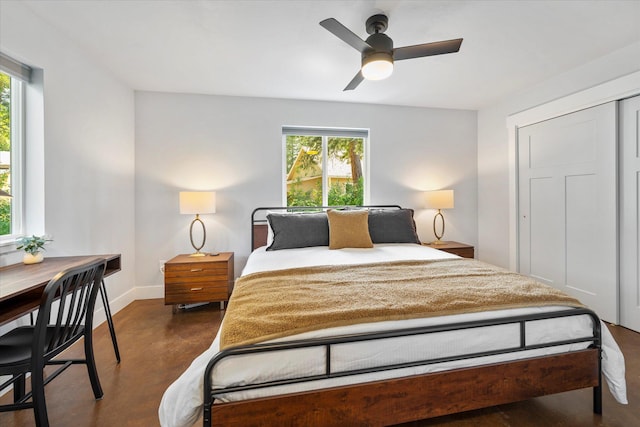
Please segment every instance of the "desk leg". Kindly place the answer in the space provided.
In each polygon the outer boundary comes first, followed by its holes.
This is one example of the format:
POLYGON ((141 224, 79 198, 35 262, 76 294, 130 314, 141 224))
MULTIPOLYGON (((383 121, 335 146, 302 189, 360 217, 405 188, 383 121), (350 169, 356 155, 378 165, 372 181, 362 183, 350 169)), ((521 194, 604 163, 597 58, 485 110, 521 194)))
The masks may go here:
POLYGON ((100 286, 100 291, 103 304, 105 310, 106 318, 110 332, 111 337, 116 357, 118 364, 121 360, 118 346, 116 336, 109 304, 106 292, 106 288, 104 280, 102 280, 100 286))

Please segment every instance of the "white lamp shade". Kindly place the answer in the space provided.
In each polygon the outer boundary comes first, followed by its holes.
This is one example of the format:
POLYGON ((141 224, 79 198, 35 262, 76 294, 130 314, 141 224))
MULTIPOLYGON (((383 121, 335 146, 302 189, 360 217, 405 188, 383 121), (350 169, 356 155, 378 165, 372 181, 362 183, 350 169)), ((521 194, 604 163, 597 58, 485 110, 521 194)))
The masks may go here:
POLYGON ((391 56, 385 53, 377 53, 367 57, 363 61, 361 71, 364 78, 368 80, 382 80, 387 78, 392 74, 394 66, 391 56))
POLYGON ((454 190, 439 190, 435 191, 427 191, 425 194, 426 208, 431 209, 450 209, 454 207, 454 190))
POLYGON ((216 192, 180 192, 179 196, 180 198, 180 214, 207 214, 216 212, 216 192))

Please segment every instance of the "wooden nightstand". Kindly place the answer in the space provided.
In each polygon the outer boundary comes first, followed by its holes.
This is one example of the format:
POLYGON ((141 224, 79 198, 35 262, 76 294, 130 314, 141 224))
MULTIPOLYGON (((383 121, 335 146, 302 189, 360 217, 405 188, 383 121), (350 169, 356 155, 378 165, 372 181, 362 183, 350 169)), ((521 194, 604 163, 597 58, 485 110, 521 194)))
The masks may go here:
POLYGON ((457 255, 466 258, 474 258, 474 246, 466 244, 453 241, 445 241, 441 244, 423 243, 423 245, 457 255))
POLYGON ((222 252, 215 256, 208 255, 201 257, 192 257, 188 255, 178 255, 165 263, 164 279, 165 283, 165 305, 173 304, 175 313, 178 304, 185 304, 220 301, 223 308, 232 291, 234 276, 234 252, 222 252))

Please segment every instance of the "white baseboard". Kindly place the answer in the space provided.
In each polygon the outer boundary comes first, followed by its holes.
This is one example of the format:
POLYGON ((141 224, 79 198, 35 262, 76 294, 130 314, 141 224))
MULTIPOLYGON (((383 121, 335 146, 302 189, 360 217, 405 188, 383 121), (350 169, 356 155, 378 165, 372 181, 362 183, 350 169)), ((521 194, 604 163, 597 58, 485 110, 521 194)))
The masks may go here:
POLYGON ((154 286, 143 286, 134 288, 136 293, 136 300, 149 299, 153 299, 164 298, 164 285, 156 285, 154 286))
MULTIPOLYGON (((129 304, 136 300, 164 298, 164 286, 160 285, 156 286, 148 286, 136 287, 130 290, 116 298, 109 301, 109 305, 111 310, 112 315, 114 315, 129 304)), ((96 306, 94 317, 94 329, 98 326, 106 321, 106 315, 100 299, 96 306)))

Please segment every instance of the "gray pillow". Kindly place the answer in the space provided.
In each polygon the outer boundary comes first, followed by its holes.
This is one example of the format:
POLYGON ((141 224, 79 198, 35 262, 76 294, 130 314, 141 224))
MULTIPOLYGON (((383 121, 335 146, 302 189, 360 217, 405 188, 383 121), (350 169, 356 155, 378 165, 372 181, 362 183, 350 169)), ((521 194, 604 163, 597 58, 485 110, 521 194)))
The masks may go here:
POLYGON ((273 213, 267 214, 267 219, 273 231, 273 243, 266 250, 276 250, 317 246, 329 246, 329 229, 327 216, 325 212, 320 213, 285 213, 281 214, 273 213))
POLYGON ((370 237, 373 243, 421 243, 417 234, 412 209, 370 209, 368 221, 370 237))

